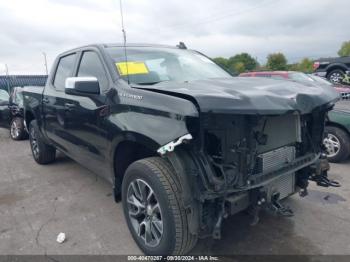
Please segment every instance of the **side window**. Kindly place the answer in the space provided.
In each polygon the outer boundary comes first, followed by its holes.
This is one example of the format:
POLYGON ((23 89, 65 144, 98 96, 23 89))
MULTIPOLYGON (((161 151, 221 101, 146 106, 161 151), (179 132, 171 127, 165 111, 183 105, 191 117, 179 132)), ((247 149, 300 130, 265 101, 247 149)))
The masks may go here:
POLYGON ((77 76, 92 76, 97 78, 99 82, 101 90, 107 90, 108 88, 108 80, 103 66, 96 52, 90 51, 84 51, 83 54, 79 67, 78 71, 77 76))
POLYGON ((65 84, 66 78, 70 77, 72 73, 76 57, 76 54, 71 54, 60 58, 57 68, 54 80, 54 87, 59 91, 63 91, 65 88, 65 84))

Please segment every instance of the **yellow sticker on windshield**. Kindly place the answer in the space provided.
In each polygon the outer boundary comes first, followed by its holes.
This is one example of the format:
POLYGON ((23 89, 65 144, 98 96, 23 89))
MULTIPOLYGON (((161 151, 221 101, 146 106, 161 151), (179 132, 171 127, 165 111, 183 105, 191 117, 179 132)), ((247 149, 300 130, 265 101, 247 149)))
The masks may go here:
POLYGON ((132 62, 120 62, 116 63, 116 66, 121 76, 137 74, 148 74, 149 72, 147 67, 144 62, 140 62, 134 61, 132 62))

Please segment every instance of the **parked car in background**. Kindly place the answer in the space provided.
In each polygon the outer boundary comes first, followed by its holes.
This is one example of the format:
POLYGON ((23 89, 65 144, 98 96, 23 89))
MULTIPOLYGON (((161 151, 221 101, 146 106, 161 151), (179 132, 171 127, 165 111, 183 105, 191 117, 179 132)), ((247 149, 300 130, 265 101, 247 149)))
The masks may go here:
POLYGON ((8 92, 2 89, 0 89, 0 125, 1 127, 5 127, 8 125, 9 117, 9 107, 8 109, 9 101, 9 96, 8 92))
POLYGON ((337 102, 333 110, 328 113, 328 118, 326 122, 324 145, 326 146, 327 154, 328 158, 330 162, 340 162, 345 160, 349 157, 350 153, 350 101, 343 100, 337 102))
POLYGON ((256 72, 250 72, 242 73, 238 76, 247 77, 264 77, 268 78, 284 80, 288 80, 312 86, 317 86, 321 85, 332 86, 332 84, 335 89, 337 87, 331 83, 327 82, 326 80, 322 81, 322 79, 315 79, 313 78, 309 75, 302 72, 292 71, 260 71, 256 72))
POLYGON ((342 84, 343 80, 345 74, 350 71, 350 56, 345 56, 347 57, 327 58, 322 58, 315 61, 313 65, 315 74, 319 76, 324 77, 331 81, 332 82, 338 84, 342 84))
POLYGON ((27 138, 28 138, 28 134, 24 124, 23 93, 24 88, 22 87, 14 87, 10 96, 9 101, 9 113, 10 133, 10 137, 14 140, 21 140, 27 138))
MULTIPOLYGON (((9 128, 10 132, 10 137, 14 140, 20 140, 28 138, 28 134, 27 130, 25 126, 24 118, 23 97, 23 93, 26 89, 26 93, 31 92, 25 87, 12 87, 10 95, 4 90, 0 90, 0 126, 5 128, 9 128)), ((43 87, 37 86, 33 89, 41 91, 43 87)))
POLYGON ((292 71, 257 71, 255 72, 250 72, 242 73, 238 76, 245 77, 261 77, 284 80, 289 80, 308 85, 312 85, 316 82, 306 74, 302 72, 292 71))
MULTIPOLYGON (((313 76, 309 74, 306 74, 302 72, 292 71, 259 71, 255 72, 250 72, 242 73, 238 76, 245 77, 263 77, 277 79, 282 79, 289 80, 308 85, 316 86, 321 85, 333 86, 338 92, 344 92, 344 86, 342 85, 335 85, 329 82, 328 81, 317 76, 313 76)), ((346 89, 346 90, 350 90, 350 89, 346 89)))

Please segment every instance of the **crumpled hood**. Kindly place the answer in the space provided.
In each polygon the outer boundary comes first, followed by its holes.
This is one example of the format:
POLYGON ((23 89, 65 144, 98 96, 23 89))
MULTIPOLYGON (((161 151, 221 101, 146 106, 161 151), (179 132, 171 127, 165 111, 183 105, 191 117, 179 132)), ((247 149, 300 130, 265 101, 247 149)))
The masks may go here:
POLYGON ((189 96, 195 99, 200 108, 201 112, 225 113, 246 114, 283 114, 288 112, 297 111, 302 114, 311 112, 314 108, 328 104, 332 104, 339 99, 339 95, 334 88, 327 86, 307 86, 296 82, 264 78, 246 77, 232 77, 219 79, 201 80, 183 83, 175 82, 164 82, 151 86, 139 86, 138 88, 160 92, 178 96, 189 96))

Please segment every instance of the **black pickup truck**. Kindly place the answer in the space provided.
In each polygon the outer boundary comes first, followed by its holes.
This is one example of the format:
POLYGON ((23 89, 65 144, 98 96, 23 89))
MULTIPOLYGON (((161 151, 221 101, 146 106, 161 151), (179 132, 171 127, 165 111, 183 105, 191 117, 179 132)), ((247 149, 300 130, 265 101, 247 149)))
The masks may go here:
POLYGON ((293 212, 279 201, 297 192, 306 196, 308 180, 316 181, 320 186, 338 185, 327 179, 327 163, 322 142, 326 114, 333 106, 339 95, 329 86, 312 87, 288 81, 232 77, 208 58, 200 53, 181 46, 175 47, 152 45, 108 45, 103 44, 82 47, 65 52, 56 59, 43 92, 35 90, 24 94, 24 113, 34 160, 40 164, 47 164, 55 160, 57 149, 112 183, 116 202, 122 200, 126 221, 133 238, 145 254, 185 254, 195 246, 197 239, 209 236, 220 238, 223 218, 249 209, 253 224, 257 223, 260 209, 268 209, 282 216, 291 216, 293 212))
POLYGON ((327 78, 330 81, 336 84, 348 84, 350 85, 349 79, 350 67, 350 56, 345 56, 347 57, 327 58, 322 58, 315 61, 313 65, 315 74, 321 77, 327 78))

